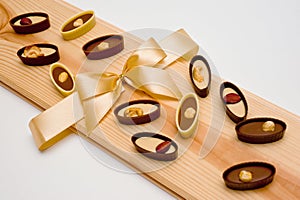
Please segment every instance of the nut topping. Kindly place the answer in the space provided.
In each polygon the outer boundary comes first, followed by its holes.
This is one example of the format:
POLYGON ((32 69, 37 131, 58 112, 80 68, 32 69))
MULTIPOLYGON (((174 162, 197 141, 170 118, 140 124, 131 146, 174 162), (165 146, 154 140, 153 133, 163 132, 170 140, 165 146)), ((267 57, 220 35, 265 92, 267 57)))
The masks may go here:
POLYGON ((262 130, 265 132, 271 131, 271 132, 275 130, 275 123, 272 121, 266 121, 262 126, 262 130))
POLYGON ((245 170, 241 170, 239 174, 239 179, 243 182, 248 182, 252 181, 252 173, 249 171, 245 170))
POLYGON ((138 117, 143 115, 143 110, 140 108, 136 107, 133 107, 126 109, 124 113, 124 116, 127 117, 138 117))
POLYGON ((21 19, 20 22, 21 25, 31 25, 32 23, 31 19, 26 17, 25 17, 21 19))
POLYGON ((68 73, 67 72, 63 72, 61 73, 60 73, 58 77, 58 81, 62 83, 66 81, 68 78, 68 73))
POLYGON ((186 109, 184 113, 184 117, 188 119, 190 119, 194 118, 194 117, 196 113, 195 109, 191 107, 190 107, 186 109))
POLYGON ((227 94, 225 97, 224 95, 224 100, 226 104, 235 104, 241 101, 241 98, 238 94, 234 93, 231 93, 227 94))
POLYGON ((204 77, 201 75, 202 67, 195 67, 193 70, 193 77, 195 81, 196 79, 196 81, 201 83, 202 82, 204 81, 204 77))
POLYGON ((156 147, 156 152, 159 153, 165 153, 170 149, 171 143, 170 141, 165 141, 161 143, 156 147))
POLYGON ((34 46, 27 46, 24 51, 24 56, 28 58, 36 58, 41 56, 45 56, 44 55, 39 47, 32 45, 34 46))
POLYGON ((102 42, 97 46, 99 50, 102 50, 110 48, 109 47, 109 43, 105 42, 102 42))
POLYGON ((77 19, 77 20, 73 22, 73 26, 75 27, 79 27, 79 26, 83 25, 83 20, 80 18, 77 19))

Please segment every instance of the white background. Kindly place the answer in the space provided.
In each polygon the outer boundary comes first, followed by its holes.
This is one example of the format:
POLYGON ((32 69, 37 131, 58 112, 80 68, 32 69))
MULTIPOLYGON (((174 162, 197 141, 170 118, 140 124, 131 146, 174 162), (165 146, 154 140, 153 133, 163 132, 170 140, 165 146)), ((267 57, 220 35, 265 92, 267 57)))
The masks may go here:
MULTIPOLYGON (((114 0, 104 1, 90 1, 66 0, 72 4, 84 10, 91 9, 95 11, 97 16, 127 31, 143 28, 158 28, 172 30, 184 28, 208 54, 216 66, 219 73, 222 77, 300 116, 300 97, 299 93, 300 79, 299 69, 300 65, 300 1, 294 0, 253 0, 249 1, 235 0, 220 1, 212 0, 196 0, 192 1, 160 0, 143 1, 139 0, 121 1, 114 0)), ((42 153, 37 150, 28 127, 29 120, 40 112, 13 94, 0 87, 0 119, 1 123, 0 132, 0 199, 24 199, 29 200, 42 199, 46 200, 55 199, 139 199, 142 194, 144 199, 172 199, 173 197, 138 175, 120 173, 104 166, 95 160, 85 149, 77 135, 72 135, 62 141, 54 147, 42 153)))

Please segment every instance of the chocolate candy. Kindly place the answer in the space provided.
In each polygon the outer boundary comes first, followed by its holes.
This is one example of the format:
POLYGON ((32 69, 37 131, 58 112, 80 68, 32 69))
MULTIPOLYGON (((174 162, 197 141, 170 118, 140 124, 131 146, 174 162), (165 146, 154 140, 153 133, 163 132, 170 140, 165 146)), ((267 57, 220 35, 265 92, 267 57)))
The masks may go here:
POLYGON ((137 133, 132 136, 131 140, 135 147, 138 152, 149 158, 162 161, 171 161, 176 159, 178 155, 178 147, 176 143, 171 139, 165 136, 159 134, 148 132, 140 132, 142 133, 137 133))
POLYGON ((75 82, 72 74, 70 70, 64 65, 60 63, 55 63, 50 66, 49 73, 52 81, 55 86, 64 96, 68 96, 69 95, 74 91, 75 87, 75 82))
POLYGON ((224 181, 226 186, 231 189, 238 190, 248 190, 260 188, 265 186, 272 182, 275 174, 276 170, 274 166, 268 163, 262 162, 244 162, 246 163, 241 163, 233 166, 224 171, 223 176, 224 181))
POLYGON ((120 52, 124 49, 124 41, 123 36, 119 35, 107 35, 92 40, 86 43, 82 48, 84 52, 88 59, 93 60, 103 59, 115 55, 120 52))
POLYGON ((29 12, 31 13, 27 13, 19 15, 11 19, 9 23, 16 33, 23 34, 28 34, 40 32, 45 30, 49 28, 50 27, 50 23, 48 14, 41 12, 29 12))
POLYGON ((210 89, 211 81, 211 72, 210 67, 207 61, 204 57, 200 55, 195 55, 190 62, 189 68, 189 72, 190 78, 192 82, 193 87, 195 91, 200 97, 205 98, 208 94, 210 89))
POLYGON ((198 119, 199 107, 197 96, 193 93, 192 93, 185 95, 180 101, 176 111, 176 126, 180 134, 183 138, 187 138, 191 136, 195 131, 197 126, 198 119))
POLYGON ((220 89, 220 96, 224 106, 226 113, 233 122, 237 123, 241 121, 245 120, 248 112, 248 105, 245 97, 239 88, 232 83, 229 82, 225 82, 221 84, 220 89))
POLYGON ((89 10, 90 11, 84 11, 75 15, 70 18, 61 26, 60 31, 62 35, 62 37, 66 40, 71 40, 79 37, 83 35, 89 31, 96 25, 96 21, 95 16, 93 11, 89 10))
POLYGON ((236 125, 235 129, 239 140, 249 143, 260 144, 274 142, 280 140, 284 135, 287 125, 282 121, 278 119, 272 118, 266 118, 262 117, 264 118, 254 118, 243 121, 236 125), (267 122, 269 122, 267 123, 273 122, 275 126, 268 129, 263 125, 267 122))
POLYGON ((41 43, 39 44, 34 44, 27 46, 24 47, 18 50, 17 54, 18 56, 24 64, 32 66, 39 66, 51 64, 58 61, 60 58, 59 54, 58 47, 52 44, 41 43))
POLYGON ((114 110, 114 114, 118 120, 121 124, 132 125, 136 125, 148 123, 157 119, 160 115, 160 105, 157 101, 151 100, 135 100, 133 101, 127 102, 120 105, 114 110))

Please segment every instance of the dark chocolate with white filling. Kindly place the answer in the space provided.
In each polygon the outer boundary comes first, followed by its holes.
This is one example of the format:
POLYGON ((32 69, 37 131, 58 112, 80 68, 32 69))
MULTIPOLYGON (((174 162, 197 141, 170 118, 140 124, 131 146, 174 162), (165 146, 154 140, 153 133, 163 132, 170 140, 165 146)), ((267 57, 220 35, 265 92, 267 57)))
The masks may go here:
POLYGON ((248 190, 260 188, 265 186, 272 182, 275 174, 276 170, 274 166, 268 163, 262 162, 244 162, 246 163, 241 163, 233 166, 224 171, 223 176, 224 181, 226 186, 229 188, 236 190, 248 190))
POLYGON ((280 140, 284 135, 287 125, 282 121, 278 119, 261 117, 262 118, 254 118, 248 119, 237 124, 235 129, 239 140, 249 143, 260 144, 274 142, 280 140))
POLYGON ((45 30, 49 28, 50 27, 50 23, 48 14, 47 13, 39 12, 29 12, 31 13, 27 13, 19 15, 11 19, 9 23, 16 33, 23 34, 30 34, 40 32, 45 30))
POLYGON ((121 124, 132 125, 136 125, 148 123, 153 121, 160 117, 160 105, 157 101, 151 100, 135 100, 133 101, 127 102, 120 105, 114 110, 114 114, 118 120, 121 124))
POLYGON ((34 44, 23 47, 16 52, 18 56, 24 64, 31 66, 41 66, 51 64, 58 61, 60 58, 59 54, 58 47, 52 44, 42 43, 38 43, 40 44, 34 44))
POLYGON ((192 84, 195 91, 200 97, 204 98, 207 96, 208 96, 211 84, 211 70, 209 65, 207 61, 204 57, 200 55, 195 55, 190 62, 189 69, 189 73, 192 84))
POLYGON ((178 147, 176 143, 171 139, 165 136, 158 134, 150 132, 140 132, 142 133, 137 133, 132 136, 131 140, 135 147, 138 152, 149 158, 161 161, 171 161, 176 159, 178 155, 178 147), (167 144, 168 144, 168 148, 164 149, 160 151, 156 148, 160 145, 162 146, 162 143, 167 144))
POLYGON ((237 86, 232 83, 228 82, 225 82, 221 84, 220 89, 220 94, 221 100, 224 106, 226 113, 233 122, 237 123, 246 119, 248 111, 248 105, 245 97, 241 91, 237 86))
POLYGON ((82 49, 87 57, 87 58, 91 60, 95 60, 107 58, 115 55, 120 52, 124 49, 124 41, 123 36, 119 35, 108 35, 97 38, 96 38, 86 43, 82 48, 82 49))

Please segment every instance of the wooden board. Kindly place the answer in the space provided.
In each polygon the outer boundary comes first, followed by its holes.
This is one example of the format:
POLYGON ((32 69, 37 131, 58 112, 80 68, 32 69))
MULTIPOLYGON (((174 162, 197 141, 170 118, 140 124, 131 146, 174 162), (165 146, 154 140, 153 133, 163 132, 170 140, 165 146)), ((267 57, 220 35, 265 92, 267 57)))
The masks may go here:
MULTIPOLYGON (((243 143, 237 140, 234 128, 234 123, 224 116, 224 112, 216 102, 220 80, 214 76, 211 95, 206 99, 199 99, 201 108, 199 128, 197 134, 188 150, 174 162, 164 168, 141 174, 154 183, 178 197, 190 199, 202 199, 206 198, 215 199, 224 198, 239 199, 244 198, 269 199, 281 198, 294 199, 300 196, 300 147, 297 143, 300 139, 300 135, 296 133, 300 129, 299 117, 280 108, 244 90, 243 91, 248 101, 250 108, 248 117, 261 116, 271 116, 281 118, 288 124, 288 128, 283 139, 275 143, 262 145, 254 145, 243 143), (270 162, 276 166, 277 172, 274 182, 265 188, 251 191, 234 191, 225 187, 222 178, 223 171, 230 166, 245 161, 254 161, 254 160, 270 162), (212 151, 205 158, 200 159, 199 155, 205 136, 209 133, 216 133, 220 131, 223 133, 212 151)), ((33 105, 44 110, 58 102, 63 98, 53 86, 48 75, 49 66, 37 67, 30 67, 23 65, 16 55, 16 51, 24 45, 40 42, 50 42, 59 46, 61 57, 60 62, 66 64, 76 75, 82 68, 82 63, 86 63, 86 59, 81 50, 82 45, 91 39, 111 33, 121 33, 122 30, 97 18, 97 26, 84 36, 72 41, 64 41, 59 33, 59 29, 62 23, 71 16, 79 12, 80 10, 62 1, 45 1, 39 0, 17 1, 9 0, 0 2, 0 44, 1 48, 0 55, 0 78, 1 84, 27 100, 33 105), (9 19, 16 15, 31 11, 44 11, 50 15, 51 28, 46 31, 30 35, 16 35, 8 23, 9 19)), ((130 135, 116 125, 114 117, 110 112, 97 129, 88 139, 96 143, 136 170, 144 170, 148 168, 159 167, 161 163, 146 158, 141 155, 127 153, 129 152, 136 153, 130 141, 130 135)), ((161 131, 172 138, 177 134, 173 117, 178 102, 170 101, 161 101, 168 117, 161 131)), ((182 62, 174 64, 171 68, 180 72, 187 81, 186 63, 182 62)), ((84 69, 96 71, 100 65, 111 61, 109 60, 89 63, 91 67, 84 69)), ((136 46, 141 42, 135 38, 126 41, 126 48, 136 46)), ((109 68, 110 71, 120 71, 120 65, 125 60, 121 60, 109 68)), ((131 98, 146 97, 143 93, 135 92, 131 98)), ((189 82, 179 82, 179 86, 185 88, 189 82)), ((123 102, 126 98, 124 94, 117 103, 123 102)), ((126 86, 126 92, 130 95, 131 89, 126 86)), ((82 131, 83 127, 79 124, 76 128, 82 131)))

